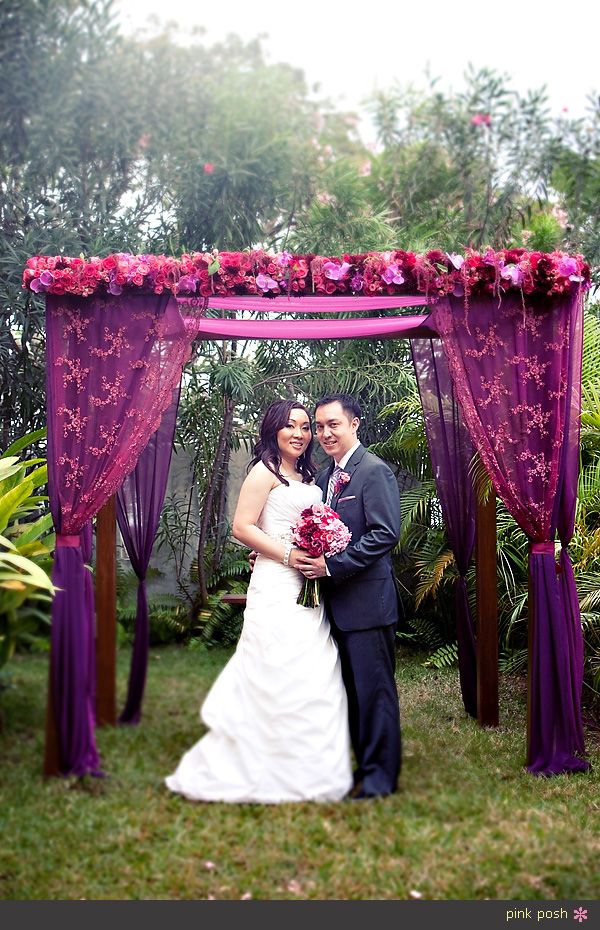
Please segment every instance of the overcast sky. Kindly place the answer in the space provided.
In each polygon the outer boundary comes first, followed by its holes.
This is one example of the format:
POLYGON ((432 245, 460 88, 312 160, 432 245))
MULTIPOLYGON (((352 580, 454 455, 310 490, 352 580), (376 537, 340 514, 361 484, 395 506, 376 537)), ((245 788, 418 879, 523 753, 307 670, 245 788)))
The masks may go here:
POLYGON ((424 86, 427 67, 442 88, 459 90, 467 64, 492 67, 510 76, 514 88, 522 92, 546 85, 552 111, 558 114, 565 106, 571 115, 583 115, 588 94, 600 91, 599 51, 600 5, 578 1, 560 5, 536 0, 523 0, 518 4, 473 3, 466 0, 411 0, 410 4, 399 0, 347 0, 335 3, 317 0, 283 3, 279 0, 166 0, 116 0, 124 31, 139 32, 153 15, 176 22, 185 36, 195 25, 206 28, 205 42, 218 41, 233 31, 247 40, 266 33, 264 47, 268 62, 285 61, 303 69, 310 85, 318 84, 320 95, 329 97, 340 109, 358 109, 371 91, 390 88, 396 81, 424 86))

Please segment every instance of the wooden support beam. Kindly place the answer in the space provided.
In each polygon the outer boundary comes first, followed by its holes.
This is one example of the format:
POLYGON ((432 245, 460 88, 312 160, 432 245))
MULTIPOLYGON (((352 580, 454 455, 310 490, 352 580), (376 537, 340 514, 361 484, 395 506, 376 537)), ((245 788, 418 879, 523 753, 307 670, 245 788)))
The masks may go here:
POLYGON ((96 602, 97 624, 96 647, 96 704, 97 722, 99 726, 107 725, 112 726, 117 724, 116 685, 116 499, 114 495, 98 513, 96 527, 96 602))
POLYGON ((232 594, 225 594, 220 599, 222 603, 231 604, 237 606, 241 606, 245 607, 247 599, 246 595, 232 594))
POLYGON ((43 775, 45 778, 56 777, 60 776, 59 760, 59 746, 51 683, 52 680, 51 661, 49 666, 45 734, 45 745, 43 769, 43 775))
POLYGON ((483 726, 497 726, 499 722, 498 694, 499 690, 498 661, 498 618, 496 549, 497 543, 496 520, 496 495, 492 489, 485 504, 477 503, 476 522, 476 575, 477 597, 476 653, 477 665, 477 695, 478 723, 483 726))

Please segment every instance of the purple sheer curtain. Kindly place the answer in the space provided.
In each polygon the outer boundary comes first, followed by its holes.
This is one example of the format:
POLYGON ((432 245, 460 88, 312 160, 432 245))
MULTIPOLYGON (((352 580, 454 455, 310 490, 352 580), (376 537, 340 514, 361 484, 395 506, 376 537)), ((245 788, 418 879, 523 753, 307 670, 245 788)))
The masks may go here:
POLYGON ((469 467, 474 451, 468 431, 461 416, 447 362, 439 339, 412 339, 411 346, 414 366, 420 394, 431 461, 445 526, 459 573, 454 589, 454 613, 458 644, 459 674, 463 701, 466 712, 477 718, 477 691, 475 637, 474 628, 468 601, 465 577, 472 556, 475 539, 475 503, 469 467))
POLYGON ((84 298, 48 295, 46 304, 47 390, 49 495, 57 539, 52 581, 60 589, 53 602, 50 673, 58 737, 60 771, 66 775, 99 774, 100 768, 94 735, 94 677, 91 659, 94 641, 93 595, 84 561, 82 530, 129 474, 169 404, 190 350, 190 327, 185 325, 174 302, 163 296, 99 297, 84 298))
MULTIPOLYGON (((553 519, 561 544, 559 568, 559 595, 567 629, 568 649, 571 659, 567 666, 567 673, 570 677, 573 707, 579 708, 581 703, 584 661, 584 646, 578 598, 572 564, 567 547, 573 535, 576 509, 579 467, 582 359, 583 341, 583 316, 581 312, 571 316, 569 341, 570 349, 569 380, 566 397, 570 399, 565 420, 565 437, 563 443, 563 459, 560 475, 560 492, 557 496, 557 505, 553 519)), ((585 750, 583 728, 580 714, 575 713, 572 720, 572 731, 575 737, 575 747, 582 756, 585 750)), ((543 747, 537 749, 538 757, 543 753, 543 747)))
POLYGON ((174 390, 172 403, 163 415, 159 429, 152 436, 139 458, 135 468, 125 479, 117 494, 117 518, 120 531, 133 568, 138 578, 137 607, 134 639, 126 703, 118 721, 123 724, 138 724, 141 718, 141 710, 146 678, 149 647, 149 625, 148 606, 145 579, 165 497, 179 402, 179 386, 174 390))
POLYGON ((581 354, 582 302, 579 294, 539 302, 507 294, 499 301, 448 297, 433 308, 432 319, 440 335, 463 414, 473 442, 486 467, 499 496, 531 541, 529 562, 535 612, 528 770, 545 775, 584 769, 580 700, 577 693, 581 678, 580 621, 576 592, 570 580, 568 554, 563 552, 564 581, 558 581, 553 542, 558 524, 565 544, 570 537, 576 488, 578 431, 573 426, 580 405, 575 385, 579 376, 577 356, 581 354))

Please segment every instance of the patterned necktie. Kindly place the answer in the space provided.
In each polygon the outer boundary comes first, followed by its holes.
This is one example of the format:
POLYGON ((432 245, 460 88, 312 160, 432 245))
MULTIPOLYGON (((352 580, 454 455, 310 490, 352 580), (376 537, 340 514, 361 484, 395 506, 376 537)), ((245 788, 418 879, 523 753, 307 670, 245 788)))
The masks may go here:
POLYGON ((328 485, 327 497, 326 502, 328 507, 331 503, 332 499, 334 495, 334 489, 337 482, 342 472, 342 468, 336 464, 330 477, 328 485))

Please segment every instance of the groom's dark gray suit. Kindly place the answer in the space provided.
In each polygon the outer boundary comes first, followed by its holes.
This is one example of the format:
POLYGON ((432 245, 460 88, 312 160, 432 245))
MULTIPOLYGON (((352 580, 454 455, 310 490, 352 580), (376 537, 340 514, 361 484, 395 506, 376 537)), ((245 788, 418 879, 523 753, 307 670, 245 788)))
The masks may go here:
MULTIPOLYGON (((389 794, 396 789, 401 760, 400 722, 395 677, 395 630, 398 619, 398 605, 390 552, 398 542, 400 530, 400 506, 398 484, 388 465, 359 445, 342 471, 350 477, 334 495, 330 504, 351 531, 352 538, 346 550, 325 560, 330 578, 322 578, 324 599, 333 634, 338 644, 345 687, 348 695, 350 732, 357 765, 355 784, 360 786, 361 797, 389 794)), ((334 461, 317 476, 317 483, 326 499, 329 480, 335 465, 334 461)))

